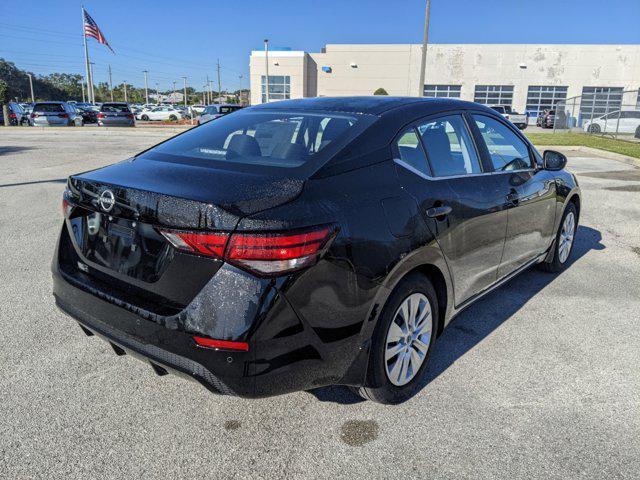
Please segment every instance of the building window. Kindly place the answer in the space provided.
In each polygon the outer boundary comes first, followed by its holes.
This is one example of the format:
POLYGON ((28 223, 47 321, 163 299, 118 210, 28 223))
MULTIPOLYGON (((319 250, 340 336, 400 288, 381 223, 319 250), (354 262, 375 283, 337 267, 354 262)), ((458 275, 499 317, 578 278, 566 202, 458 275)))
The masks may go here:
POLYGON ((583 122, 592 118, 597 118, 611 112, 620 110, 622 102, 623 87, 583 87, 580 105, 580 115, 583 122))
POLYGON ((423 94, 425 97, 448 98, 461 98, 461 85, 424 85, 423 94))
MULTIPOLYGON (((273 76, 269 75, 269 101, 290 99, 290 76, 273 76)), ((266 103, 266 76, 261 76, 261 83, 262 103, 266 103)))
POLYGON ((511 106, 512 104, 514 87, 509 85, 476 85, 474 97, 474 101, 481 104, 490 105, 506 105, 511 106))
POLYGON ((546 109, 551 109, 555 107, 558 102, 562 102, 566 101, 568 86, 529 86, 527 95, 526 110, 529 116, 537 117, 539 113, 546 109))

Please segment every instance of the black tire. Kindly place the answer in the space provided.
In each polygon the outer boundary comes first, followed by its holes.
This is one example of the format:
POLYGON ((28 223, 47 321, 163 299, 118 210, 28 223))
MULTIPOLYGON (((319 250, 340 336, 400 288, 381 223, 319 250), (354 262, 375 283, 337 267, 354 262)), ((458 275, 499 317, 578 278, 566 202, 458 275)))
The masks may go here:
POLYGON ((546 260, 540 264, 540 267, 547 272, 558 272, 564 269, 570 260, 572 251, 575 244, 575 236, 578 229, 578 220, 579 220, 575 204, 571 202, 566 207, 558 227, 553 248, 553 255, 551 259, 547 261, 546 260), (560 260, 559 250, 560 248, 560 238, 564 222, 570 212, 573 213, 575 220, 575 225, 573 235, 574 235, 567 258, 563 261, 560 260))
POLYGON ((174 115, 170 115, 169 118, 170 121, 176 121, 177 119, 178 118, 174 115))
POLYGON ((589 133, 596 134, 601 132, 601 128, 600 127, 598 124, 591 124, 590 126, 589 124, 588 131, 589 133))
POLYGON ((141 118, 144 121, 149 121, 149 117, 146 115, 142 115, 141 118))
POLYGON ((352 387, 353 391, 365 399, 384 404, 396 404, 404 402, 416 394, 425 385, 425 373, 434 344, 437 330, 438 308, 436 293, 429 279, 423 275, 415 273, 409 275, 398 284, 388 299, 382 311, 372 338, 367 375, 367 385, 360 387, 352 387), (405 299, 413 293, 420 293, 426 296, 430 304, 431 310, 431 333, 428 350, 422 364, 413 379, 403 386, 396 386, 389 379, 386 372, 384 356, 388 331, 398 309, 405 299))
POLYGON ((640 139, 640 126, 638 126, 635 132, 635 133, 634 137, 638 139, 640 139))

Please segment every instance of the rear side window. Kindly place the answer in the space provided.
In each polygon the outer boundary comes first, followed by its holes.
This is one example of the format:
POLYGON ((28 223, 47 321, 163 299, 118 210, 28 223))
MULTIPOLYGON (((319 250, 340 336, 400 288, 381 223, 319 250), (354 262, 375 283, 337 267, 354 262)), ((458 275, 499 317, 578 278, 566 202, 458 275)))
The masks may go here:
POLYGON ((62 104, 45 103, 35 104, 34 111, 37 112, 53 112, 57 113, 60 112, 64 112, 64 108, 62 104))
POLYGON ((122 104, 108 104, 106 103, 102 105, 101 110, 102 112, 111 113, 130 113, 130 109, 129 109, 128 105, 122 104))
POLYGON ((214 122, 209 122, 198 128, 185 133, 169 141, 159 145, 150 151, 188 157, 218 161, 289 168, 302 166, 330 144, 345 135, 358 121, 358 115, 342 115, 330 113, 256 111, 247 111, 221 117, 214 122))
POLYGON ((532 164, 528 147, 525 142, 521 139, 508 127, 502 123, 492 118, 481 115, 473 115, 475 122, 478 127, 489 152, 493 166, 495 171, 504 171, 519 170, 531 168, 532 164))
POLYGON ((413 127, 401 135, 396 144, 401 160, 414 169, 426 175, 430 175, 426 157, 421 145, 415 129, 413 127))
POLYGON ((458 115, 451 115, 432 120, 419 126, 418 127, 433 175, 439 177, 481 173, 480 163, 473 144, 472 140, 462 116, 458 115))
POLYGON ((225 114, 227 114, 235 111, 240 109, 240 107, 226 106, 221 106, 220 109, 220 113, 225 114))

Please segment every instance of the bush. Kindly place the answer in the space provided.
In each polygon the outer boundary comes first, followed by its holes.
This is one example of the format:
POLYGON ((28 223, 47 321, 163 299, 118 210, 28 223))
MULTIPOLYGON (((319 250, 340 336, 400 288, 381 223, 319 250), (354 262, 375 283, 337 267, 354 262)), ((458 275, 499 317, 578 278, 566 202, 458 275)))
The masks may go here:
POLYGON ((381 87, 374 91, 373 95, 388 95, 387 91, 383 88, 381 87))

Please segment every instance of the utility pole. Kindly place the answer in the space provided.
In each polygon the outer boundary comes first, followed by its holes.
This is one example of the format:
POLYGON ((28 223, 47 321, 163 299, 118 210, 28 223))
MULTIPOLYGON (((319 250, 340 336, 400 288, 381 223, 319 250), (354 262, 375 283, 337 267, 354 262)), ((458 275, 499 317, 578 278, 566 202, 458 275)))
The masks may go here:
POLYGON ((113 95, 112 78, 111 67, 109 63, 108 68, 109 79, 110 97, 110 98, 113 103, 114 99, 113 95))
POLYGON ((145 93, 145 99, 146 99, 145 103, 148 104, 149 104, 148 92, 148 70, 145 70, 143 71, 144 75, 145 93))
POLYGON ((186 108, 187 104, 187 90, 186 92, 187 86, 187 77, 185 76, 182 77, 183 81, 183 95, 184 105, 186 108))
POLYGON ((173 83, 172 100, 172 102, 170 103, 174 104, 175 102, 176 85, 176 81, 171 82, 173 83))
POLYGON ((206 82, 207 100, 206 105, 209 105, 210 103, 211 98, 210 93, 210 81, 208 75, 206 77, 206 82))
POLYGON ((35 103, 34 90, 33 88, 32 75, 28 73, 27 74, 29 78, 30 88, 32 103, 35 103))
POLYGON ((156 102, 157 106, 160 102, 159 85, 159 84, 160 83, 156 82, 156 96, 157 94, 156 102))
POLYGON ((126 81, 127 80, 123 81, 124 93, 124 99, 125 103, 128 103, 127 94, 127 85, 126 81))
POLYGON ((419 91, 418 96, 423 97, 424 95, 425 71, 426 67, 426 56, 427 52, 428 36, 430 13, 431 0, 426 0, 426 9, 424 31, 424 35, 421 56, 421 61, 419 77, 419 86, 418 84, 419 91))
POLYGON ((241 95, 242 97, 242 81, 243 75, 239 75, 239 87, 238 100, 238 104, 242 105, 241 95))
POLYGON ((202 97, 202 101, 203 105, 206 105, 206 100, 205 96, 206 92, 205 89, 206 91, 206 86, 203 86, 202 97))
POLYGON ((222 93, 221 86, 220 67, 220 63, 218 58, 217 61, 217 67, 218 87, 218 104, 221 104, 221 91, 222 93))
POLYGON ((269 103, 269 80, 268 59, 268 44, 269 40, 265 38, 264 42, 265 48, 265 103, 269 103))

